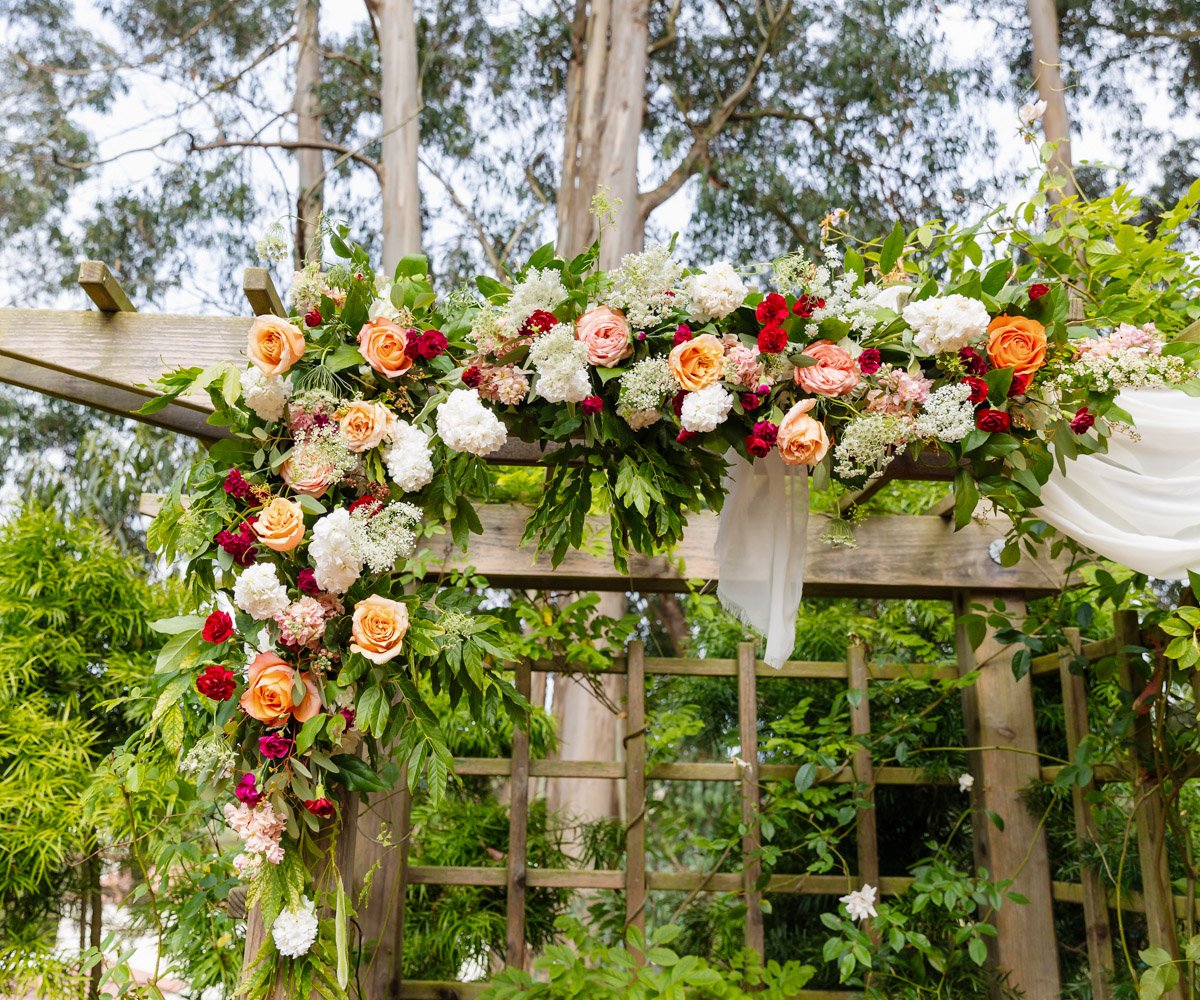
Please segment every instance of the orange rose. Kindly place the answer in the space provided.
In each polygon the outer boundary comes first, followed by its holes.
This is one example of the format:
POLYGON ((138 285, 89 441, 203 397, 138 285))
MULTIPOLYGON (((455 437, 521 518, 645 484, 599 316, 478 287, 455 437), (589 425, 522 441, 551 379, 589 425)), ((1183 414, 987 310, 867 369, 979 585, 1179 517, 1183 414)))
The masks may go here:
POLYGON ((597 367, 613 367, 619 362, 633 353, 629 324, 622 312, 606 306, 599 306, 585 312, 576 322, 575 338, 587 347, 587 361, 597 367))
POLYGON ((401 652, 402 641, 410 623, 405 604, 373 594, 357 604, 353 614, 351 651, 356 652, 378 664, 386 663, 401 652))
POLYGON ((674 346, 668 358, 669 368, 681 387, 688 391, 694 391, 708 387, 718 381, 724 374, 724 347, 718 339, 710 334, 702 334, 674 346))
POLYGON ((263 508, 253 526, 253 530, 263 544, 274 551, 287 552, 297 547, 303 539, 305 532, 303 513, 298 503, 284 498, 274 498, 263 508))
POLYGON ((795 404, 785 416, 778 428, 777 445, 784 464, 813 466, 819 463, 829 449, 829 440, 823 425, 808 414, 815 405, 815 399, 805 399, 795 404))
POLYGON ((268 376, 277 376, 286 373, 304 354, 306 345, 304 335, 300 329, 285 319, 272 315, 264 315, 256 317, 249 331, 247 353, 252 363, 268 376))
POLYGON ((300 675, 306 691, 303 699, 298 706, 293 701, 294 669, 273 652, 260 652, 249 666, 247 687, 239 702, 241 708, 253 718, 271 728, 282 727, 293 717, 302 723, 314 717, 321 708, 320 694, 310 672, 300 675))
POLYGON ((806 391, 814 395, 827 396, 842 396, 852 391, 860 383, 860 373, 857 365, 848 352, 827 340, 818 340, 801 352, 806 356, 817 359, 817 364, 795 368, 794 380, 806 391))
POLYGON ((1031 375, 1044 365, 1047 342, 1044 325, 1037 321, 1025 317, 1001 315, 992 320, 987 329, 988 334, 987 351, 993 365, 998 368, 1012 368, 1015 375, 1031 375))
POLYGON ((358 336, 360 351, 367 362, 374 370, 390 378, 395 378, 407 372, 412 364, 412 358, 406 353, 407 339, 405 331, 396 323, 382 316, 371 320, 362 327, 358 336))
POLYGON ((349 449, 354 452, 364 452, 380 445, 396 423, 396 417, 382 404, 358 400, 347 405, 339 418, 339 427, 349 449))

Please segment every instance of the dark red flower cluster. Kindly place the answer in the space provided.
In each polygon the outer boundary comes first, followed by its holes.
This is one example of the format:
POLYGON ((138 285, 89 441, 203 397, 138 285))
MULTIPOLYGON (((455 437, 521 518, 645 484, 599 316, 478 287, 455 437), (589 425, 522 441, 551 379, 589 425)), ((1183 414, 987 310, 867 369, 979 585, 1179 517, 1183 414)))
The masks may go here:
POLYGON ((1009 431, 1011 421, 1008 412, 985 407, 980 409, 976 415, 976 427, 990 433, 1009 431))
POLYGON ((544 310, 536 310, 522 325, 519 332, 522 337, 532 337, 546 332, 559 321, 552 312, 544 310))
POLYGON ((352 708, 342 708, 340 713, 346 722, 346 727, 347 731, 353 729, 356 718, 356 711, 352 708))
POLYGON ((310 567, 304 567, 299 572, 297 580, 298 589, 303 593, 310 596, 319 594, 321 591, 315 579, 315 570, 310 567))
POLYGON ((1031 374, 1019 373, 1014 373, 1007 395, 1010 398, 1023 395, 1026 391, 1033 377, 1031 374))
POLYGON ((581 408, 584 413, 590 415, 594 415, 600 413, 603 409, 603 399, 597 395, 589 395, 581 402, 581 408))
POLYGON ((758 323, 762 326, 778 326, 788 317, 789 311, 786 301, 783 296, 777 293, 770 293, 757 305, 755 313, 758 323))
POLYGON ((988 384, 984 379, 972 376, 968 376, 962 381, 970 387, 969 401, 973 404, 977 405, 986 401, 989 390, 988 384))
POLYGON ((243 476, 239 469, 231 468, 228 473, 223 486, 225 493, 236 499, 245 499, 250 491, 250 484, 243 476))
POLYGON ((446 351, 448 344, 447 338, 440 330, 432 329, 421 334, 417 342, 417 351, 422 359, 431 360, 439 356, 446 351))
POLYGON ((773 449, 778 437, 778 426, 770 421, 760 421, 755 423, 750 434, 745 439, 745 444, 748 454, 757 457, 765 457, 773 449))
POLYGON ((1082 434, 1093 427, 1095 423, 1095 415, 1091 413, 1087 406, 1082 406, 1076 412, 1070 424, 1071 430, 1076 434, 1082 434))
POLYGON ((323 317, 318 307, 313 307, 305 314, 304 319, 305 324, 310 328, 318 327, 323 321, 323 317))
POLYGON ((762 399, 757 393, 751 392, 747 392, 740 395, 740 400, 743 410, 749 412, 756 410, 761 405, 762 399))
POLYGON ((772 446, 776 443, 778 436, 778 426, 774 423, 770 421, 760 421, 755 423, 752 429, 752 434, 764 440, 772 446))
POLYGON ((869 375, 877 373, 882 365, 881 353, 879 349, 873 348, 867 348, 862 350, 857 359, 857 363, 860 371, 864 374, 869 375))
POLYGON ((687 443, 698 435, 696 432, 692 432, 685 429, 681 429, 676 436, 676 441, 679 443, 687 443))
POLYGON ((461 376, 462 383, 469 388, 477 388, 481 383, 483 379, 483 375, 481 369, 477 366, 473 365, 465 369, 461 376))
POLYGON ((232 618, 228 613, 215 609, 207 618, 202 630, 202 637, 203 641, 214 644, 220 644, 226 642, 234 633, 232 618))
POLYGON ((792 310, 795 315, 801 318, 807 319, 812 317, 813 313, 816 309, 824 308, 826 302, 823 298, 806 294, 801 294, 794 304, 792 310))
POLYGON ((247 567, 255 562, 257 549, 256 544, 256 537, 251 527, 255 518, 249 518, 239 526, 236 532, 232 532, 226 529, 221 530, 215 537, 215 541, 218 546, 230 554, 236 564, 243 567, 247 567))
POLYGON ((383 507, 382 502, 376 497, 369 495, 364 495, 351 502, 348 507, 348 511, 352 514, 357 510, 361 508, 367 508, 368 514, 373 517, 381 511, 383 507))
POLYGON ((210 663, 198 676, 195 683, 197 691, 202 695, 214 701, 223 702, 229 700, 232 696, 236 686, 233 672, 224 666, 210 663))
POLYGON ((247 773, 240 780, 234 791, 235 796, 241 801, 253 808, 263 797, 263 793, 256 788, 256 780, 253 774, 247 773))
POLYGON ((755 436, 752 434, 745 437, 745 446, 747 451, 751 456, 758 457, 764 457, 770 453, 772 446, 763 439, 755 436))
POLYGON ((967 347, 959 350, 959 356, 968 375, 981 376, 991 369, 988 361, 973 348, 967 347))
POLYGON ((268 759, 285 759, 292 751, 294 741, 277 733, 259 737, 259 752, 268 759))
POLYGON ((759 332, 757 344, 760 353, 770 354, 779 353, 785 350, 788 344, 788 337, 786 331, 779 325, 768 325, 759 332))
POLYGON ((673 339, 673 344, 677 345, 691 340, 693 336, 691 328, 686 324, 679 324, 676 329, 673 339))
POLYGON ((304 800, 304 805, 307 811, 319 818, 324 819, 333 818, 336 814, 336 806, 331 800, 325 797, 321 797, 314 799, 310 799, 304 800))
POLYGON ((677 392, 672 399, 672 408, 674 413, 677 417, 681 416, 683 403, 687 395, 686 391, 682 390, 677 392))
POLYGON ((1035 301, 1046 295, 1050 292, 1050 286, 1043 283, 1035 283, 1029 287, 1028 291, 1030 302, 1035 301))

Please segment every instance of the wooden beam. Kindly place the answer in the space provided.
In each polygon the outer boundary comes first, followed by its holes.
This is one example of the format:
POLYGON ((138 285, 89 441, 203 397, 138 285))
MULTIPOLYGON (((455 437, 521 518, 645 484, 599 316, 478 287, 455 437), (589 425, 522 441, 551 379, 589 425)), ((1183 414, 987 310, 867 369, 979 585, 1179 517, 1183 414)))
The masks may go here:
POLYGON ((286 318, 287 311, 267 269, 256 267, 246 267, 243 276, 243 291, 255 315, 274 315, 286 318))
POLYGON ((624 739, 626 751, 625 770, 626 820, 625 842, 626 850, 626 927, 634 926, 645 934, 646 880, 646 732, 644 647, 640 640, 630 644, 627 655, 627 733, 624 739))
POLYGON ((107 314, 120 312, 135 313, 135 308, 119 282, 104 262, 92 260, 86 260, 81 263, 77 281, 100 311, 107 314))
MULTIPOLYGON (((507 856, 506 951, 506 967, 523 970, 527 968, 526 935, 527 841, 528 836, 530 740, 528 719, 524 727, 514 726, 512 742, 511 779, 509 783, 509 836, 507 856)), ((531 688, 531 673, 528 663, 520 663, 516 670, 516 687, 519 694, 528 701, 531 688)))

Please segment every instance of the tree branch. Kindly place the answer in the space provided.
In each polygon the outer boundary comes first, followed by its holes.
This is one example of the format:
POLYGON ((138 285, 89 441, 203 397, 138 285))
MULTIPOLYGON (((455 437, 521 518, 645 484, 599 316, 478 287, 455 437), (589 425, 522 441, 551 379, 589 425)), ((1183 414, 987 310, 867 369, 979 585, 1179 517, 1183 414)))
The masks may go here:
POLYGON ((333 142, 301 142, 293 140, 222 140, 198 144, 192 139, 188 152, 197 152, 223 148, 276 148, 293 150, 300 149, 319 149, 334 152, 360 163, 372 169, 378 177, 382 176, 382 168, 380 164, 361 152, 333 142))
POLYGON ((499 277, 504 275, 503 261, 496 251, 486 230, 479 218, 459 197, 451 181, 428 162, 425 158, 421 157, 419 162, 441 185, 456 208, 475 232, 476 237, 495 274, 499 277))

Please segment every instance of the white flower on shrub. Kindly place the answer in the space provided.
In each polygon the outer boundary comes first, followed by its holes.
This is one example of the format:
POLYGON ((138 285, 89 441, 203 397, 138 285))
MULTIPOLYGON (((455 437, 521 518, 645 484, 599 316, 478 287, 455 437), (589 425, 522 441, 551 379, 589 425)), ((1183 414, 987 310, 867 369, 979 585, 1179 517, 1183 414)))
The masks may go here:
POLYGON ((974 776, 969 773, 962 773, 958 779, 958 785, 960 792, 967 793, 972 789, 975 782, 974 776))
POLYGON ((981 338, 986 332, 990 319, 986 307, 978 300, 955 294, 915 301, 904 307, 902 314, 904 320, 914 331, 913 343, 923 352, 930 355, 946 352, 955 352, 966 346, 971 340, 981 338))
POLYGON ((727 418, 733 403, 733 396, 719 384, 713 384, 703 389, 688 393, 684 398, 681 409, 681 424, 686 431, 697 433, 712 431, 727 418))
POLYGON ((284 910, 278 915, 272 926, 272 935, 277 949, 281 955, 291 958, 298 958, 308 953, 316 939, 319 925, 315 912, 314 902, 306 897, 302 897, 297 908, 284 910))
POLYGON ((405 421, 397 420, 390 433, 389 442, 383 454, 389 477, 405 492, 417 492, 431 481, 434 473, 428 436, 423 430, 405 421))
POLYGON ((358 578, 362 571, 363 562, 354 545, 354 525, 349 511, 342 507, 322 517, 313 525, 309 554, 314 567, 315 583, 323 590, 339 594, 344 593, 358 578))
POLYGON ((480 457, 485 457, 503 446, 507 440, 507 432, 504 425, 491 410, 484 406, 476 390, 464 389, 454 389, 436 411, 436 425, 438 434, 447 447, 454 451, 467 452, 480 457))
POLYGON ((257 563, 245 569, 237 579, 234 590, 234 604, 257 620, 265 620, 273 618, 287 608, 290 603, 286 589, 277 577, 276 567, 269 563, 257 563))
POLYGON ((252 366, 241 374, 240 381, 244 401, 257 416, 264 421, 273 422, 279 420, 283 417, 289 396, 288 382, 278 376, 267 376, 256 367, 252 366))
POLYGON ((719 261, 708 266, 699 274, 689 276, 683 283, 691 301, 691 317, 693 321, 700 322, 724 318, 741 306, 747 296, 748 288, 729 262, 719 261))
POLYGON ((839 902, 843 903, 846 907, 848 915, 852 920, 860 921, 877 916, 875 905, 877 893, 877 888, 865 883, 862 888, 839 898, 839 902))
POLYGON ((1018 112, 1019 117, 1023 125, 1030 127, 1043 117, 1048 107, 1046 100, 1040 100, 1036 102, 1028 102, 1022 105, 1018 112))

